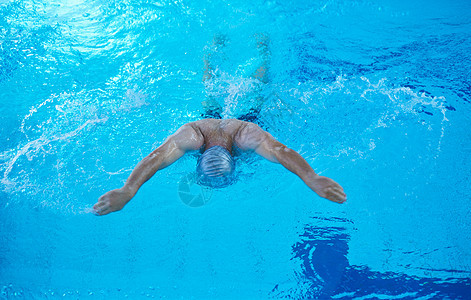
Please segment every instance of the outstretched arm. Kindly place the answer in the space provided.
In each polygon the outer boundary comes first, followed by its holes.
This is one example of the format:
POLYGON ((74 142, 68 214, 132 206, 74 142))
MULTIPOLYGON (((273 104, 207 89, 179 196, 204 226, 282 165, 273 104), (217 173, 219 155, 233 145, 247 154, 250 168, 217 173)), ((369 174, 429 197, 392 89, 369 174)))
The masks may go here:
POLYGON ((98 215, 105 215, 112 212, 120 210, 134 197, 140 187, 158 171, 170 165, 183 156, 186 152, 199 149, 203 145, 204 140, 200 133, 194 129, 191 125, 186 124, 179 129, 176 133, 172 135, 160 146, 141 161, 137 165, 134 169, 123 187, 108 192, 101 196, 93 208, 98 215))
POLYGON ((317 175, 309 164, 295 151, 287 147, 273 138, 269 133, 263 130, 255 124, 249 123, 240 131, 236 138, 236 145, 242 150, 253 150, 258 154, 270 161, 281 164, 286 168, 301 178, 305 184, 320 196, 328 199, 334 202, 341 203, 346 202, 346 195, 340 185, 331 179, 326 177, 317 175))

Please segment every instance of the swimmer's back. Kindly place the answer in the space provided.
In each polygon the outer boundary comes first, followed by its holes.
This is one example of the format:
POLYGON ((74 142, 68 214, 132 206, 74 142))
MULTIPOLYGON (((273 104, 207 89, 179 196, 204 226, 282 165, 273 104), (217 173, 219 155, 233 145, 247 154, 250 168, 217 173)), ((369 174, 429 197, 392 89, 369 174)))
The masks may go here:
POLYGON ((235 119, 205 119, 189 123, 188 125, 192 127, 195 131, 200 133, 204 139, 204 150, 208 149, 214 146, 221 146, 231 151, 232 151, 233 144, 235 136, 249 123, 235 119))

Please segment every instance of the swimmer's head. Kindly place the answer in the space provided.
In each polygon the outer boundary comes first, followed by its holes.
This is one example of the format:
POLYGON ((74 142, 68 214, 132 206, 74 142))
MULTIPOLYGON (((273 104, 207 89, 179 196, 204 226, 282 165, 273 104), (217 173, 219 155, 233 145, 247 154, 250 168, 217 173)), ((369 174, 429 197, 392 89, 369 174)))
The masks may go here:
POLYGON ((214 188, 222 188, 234 183, 235 163, 232 156, 228 150, 220 146, 213 146, 205 151, 201 156, 198 161, 196 170, 199 184, 214 188))

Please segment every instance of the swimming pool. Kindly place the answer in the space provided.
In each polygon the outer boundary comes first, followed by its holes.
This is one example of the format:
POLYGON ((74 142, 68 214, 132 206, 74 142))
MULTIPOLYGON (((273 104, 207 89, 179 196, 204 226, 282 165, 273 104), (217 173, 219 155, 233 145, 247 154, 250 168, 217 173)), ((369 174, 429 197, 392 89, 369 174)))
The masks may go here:
POLYGON ((0 269, 0 299, 139 299, 143 298, 224 299, 304 299, 317 298, 352 299, 469 298, 471 287, 470 131, 471 79, 470 1, 246 1, 100 1, 0 1, 0 269), (252 82, 243 75, 256 53, 253 35, 262 33, 270 37, 270 81, 263 92, 265 98, 259 119, 273 136, 302 154, 318 173, 334 178, 345 188, 349 201, 341 206, 318 197, 298 179, 280 166, 249 156, 238 161, 238 181, 228 188, 213 191, 209 203, 196 209, 182 204, 177 192, 179 181, 195 169, 196 159, 189 155, 153 177, 123 211, 98 218, 88 211, 102 193, 121 186, 136 163, 184 123, 199 119, 207 92, 202 82, 203 58, 215 35, 223 33, 227 38, 227 47, 217 66, 221 78, 209 88, 221 92, 226 117, 249 108, 244 96, 251 94, 252 82))

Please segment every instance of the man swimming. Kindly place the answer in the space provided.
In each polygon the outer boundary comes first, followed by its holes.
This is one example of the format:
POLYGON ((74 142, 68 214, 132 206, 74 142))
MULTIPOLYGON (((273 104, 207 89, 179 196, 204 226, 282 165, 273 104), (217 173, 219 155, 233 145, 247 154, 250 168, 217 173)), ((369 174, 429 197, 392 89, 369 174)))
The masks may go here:
POLYGON ((308 187, 322 197, 337 203, 342 203, 346 201, 346 196, 341 186, 330 178, 317 175, 307 162, 296 152, 276 140, 267 132, 254 123, 233 119, 205 119, 185 124, 172 135, 160 146, 143 159, 134 169, 123 187, 108 192, 101 196, 93 208, 96 214, 105 215, 122 209, 136 194, 140 187, 158 171, 167 167, 183 156, 187 152, 198 150, 203 152, 198 161, 197 170, 199 184, 215 188, 221 188, 233 183, 235 166, 233 156, 234 150, 247 151, 252 151, 272 162, 281 164, 287 169, 301 178, 308 187))

